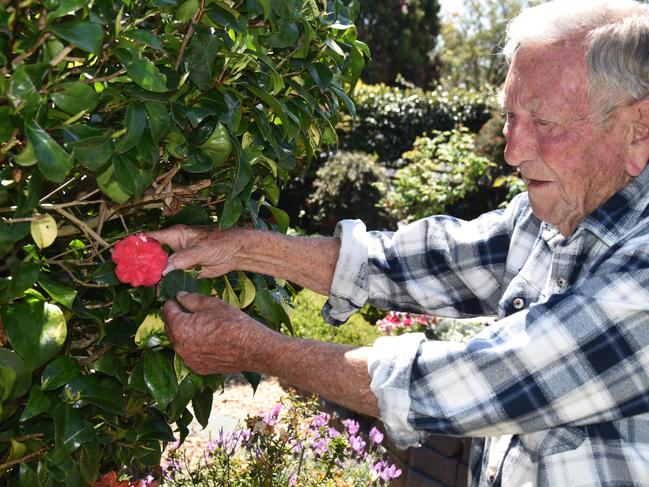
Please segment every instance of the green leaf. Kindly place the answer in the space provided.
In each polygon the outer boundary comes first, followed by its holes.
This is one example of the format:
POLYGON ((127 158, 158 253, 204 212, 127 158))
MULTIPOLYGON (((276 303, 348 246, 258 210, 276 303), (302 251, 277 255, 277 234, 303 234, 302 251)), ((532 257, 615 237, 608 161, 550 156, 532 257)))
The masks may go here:
POLYGON ((222 123, 217 123, 214 129, 206 141, 199 146, 210 157, 213 169, 221 165, 226 161, 230 154, 232 149, 232 144, 226 127, 222 123))
POLYGON ((79 453, 79 468, 81 476, 86 486, 93 485, 100 471, 101 459, 101 449, 98 442, 91 443, 87 443, 82 446, 79 453))
POLYGON ((92 404, 112 414, 121 415, 125 413, 125 402, 122 388, 114 379, 100 380, 94 376, 79 376, 66 385, 64 390, 67 397, 73 400, 87 402, 92 404))
POLYGON ((157 143, 174 127, 166 104, 160 103, 146 103, 144 106, 148 121, 148 125, 150 129, 153 140, 157 143))
POLYGON ((289 217, 287 213, 283 210, 269 205, 266 206, 273 216, 279 228, 282 233, 286 233, 288 229, 289 223, 289 217))
POLYGON ((202 391, 198 391, 192 399, 192 409, 197 420, 203 428, 207 428, 212 407, 213 397, 213 392, 210 388, 206 388, 202 391))
POLYGON ((40 96, 36 87, 24 67, 21 66, 15 70, 10 79, 7 95, 13 105, 17 109, 25 108, 29 112, 34 111, 40 101, 40 96))
POLYGON ((145 30, 137 29, 132 29, 124 32, 123 33, 124 36, 134 40, 142 42, 150 46, 159 51, 164 52, 163 48, 158 37, 151 32, 145 30))
POLYGON ((77 291, 66 286, 51 278, 46 274, 42 274, 39 280, 39 284, 50 296, 54 301, 71 310, 74 301, 77 295, 77 291))
POLYGON ((83 111, 90 112, 95 109, 99 102, 99 95, 87 84, 80 82, 66 83, 59 86, 61 90, 50 94, 51 99, 59 109, 70 115, 75 115, 83 111))
POLYGON ((92 171, 96 171, 103 167, 111 158, 114 150, 112 139, 109 136, 94 136, 82 139, 72 143, 68 146, 72 149, 72 156, 87 168, 92 171))
POLYGON ((251 372, 243 371, 242 374, 248 381, 251 386, 253 390, 253 392, 256 392, 258 386, 261 380, 261 375, 257 373, 253 372, 251 372))
POLYGON ((47 13, 47 21, 49 22, 56 19, 73 13, 81 8, 86 5, 86 0, 59 0, 55 9, 47 13))
POLYGON ((144 177, 140 169, 127 154, 119 155, 117 153, 113 159, 114 176, 120 187, 130 194, 135 197, 139 197, 143 192, 145 185, 144 177))
POLYGON ((46 391, 53 390, 67 384, 81 374, 81 369, 78 361, 71 357, 61 356, 53 360, 43 371, 41 375, 41 390, 46 391))
POLYGON ((160 284, 160 299, 175 299, 176 295, 179 291, 185 291, 189 293, 195 293, 199 292, 199 283, 189 273, 182 270, 173 270, 164 276, 160 284))
POLYGON ((168 227, 182 223, 186 225, 207 225, 210 220, 207 212, 202 206, 187 206, 178 213, 166 219, 163 226, 168 227))
POLYGON ((238 298, 233 290, 231 285, 227 277, 228 276, 223 276, 225 284, 225 288, 223 292, 222 299, 227 303, 238 308, 242 308, 238 298))
POLYGON ((256 290, 254 285, 250 279, 242 272, 237 273, 241 287, 241 291, 239 297, 241 308, 245 308, 251 304, 254 300, 256 294, 256 290))
POLYGON ((212 160, 208 154, 203 151, 199 149, 200 150, 195 150, 185 159, 181 163, 182 169, 188 172, 193 173, 204 173, 209 171, 213 169, 213 164, 212 160))
POLYGON ((49 26, 49 30, 53 32, 58 37, 88 52, 96 54, 100 54, 103 43, 103 32, 101 27, 93 22, 83 21, 70 21, 63 23, 49 26))
POLYGON ((84 443, 93 441, 95 437, 92 425, 84 421, 80 412, 63 403, 56 406, 53 411, 53 415, 55 430, 55 438, 56 444, 62 447, 66 452, 71 453, 78 449, 84 443))
POLYGON ((145 58, 135 58, 128 62, 125 66, 128 74, 135 83, 144 89, 150 91, 160 93, 167 91, 167 79, 151 61, 145 58))
POLYGON ((125 152, 136 146, 139 142, 146 127, 146 114, 140 103, 130 103, 126 112, 124 125, 126 129, 126 133, 117 144, 116 149, 120 152, 125 152))
POLYGON ((44 176, 51 181, 58 183, 62 183, 72 168, 72 161, 70 155, 66 153, 63 149, 50 135, 33 120, 25 121, 25 133, 29 142, 33 147, 37 160, 39 169, 44 176))
POLYGON ((283 127, 282 127, 285 132, 288 128, 290 123, 287 114, 286 106, 276 98, 249 83, 242 83, 242 85, 256 96, 272 109, 282 122, 283 127))
POLYGON ((1 311, 5 330, 13 349, 24 359, 29 368, 33 370, 43 364, 57 353, 65 341, 67 334, 66 320, 60 308, 53 304, 47 303, 37 298, 29 297, 22 302, 13 304, 9 307, 3 307, 1 311))
POLYGON ((163 409, 173 400, 178 391, 178 386, 172 363, 169 355, 161 352, 152 351, 145 356, 143 366, 144 378, 148 391, 158 404, 163 409))
POLYGON ((136 332, 134 340, 137 346, 141 348, 151 348, 161 346, 169 346, 170 344, 165 332, 164 323, 159 312, 154 312, 148 314, 136 332))
POLYGON ((186 69, 189 73, 190 80, 201 90, 208 90, 214 82, 212 72, 220 46, 220 42, 216 35, 211 33, 210 29, 198 28, 192 38, 188 52, 185 58, 186 69))
MULTIPOLYGON (((118 204, 122 204, 129 200, 131 195, 125 192, 121 187, 115 178, 113 165, 111 164, 101 173, 96 176, 97 184, 101 191, 118 204)), ((118 283, 113 273, 112 277, 114 282, 110 283, 118 283)))
POLYGON ((20 417, 20 422, 24 422, 45 412, 50 409, 50 400, 37 386, 33 386, 30 391, 27 403, 20 417))
POLYGON ((12 300, 23 296, 24 292, 31 287, 39 278, 40 271, 37 263, 32 261, 28 262, 17 262, 10 264, 11 278, 0 278, 0 302, 8 302, 12 300))
POLYGON ((236 197, 230 196, 226 200, 223 206, 223 209, 219 219, 219 227, 224 230, 232 227, 236 223, 240 216, 243 209, 242 203, 240 199, 236 197))
POLYGON ((0 384, 2 392, 0 398, 0 403, 8 399, 14 387, 17 374, 15 370, 7 367, 0 367, 0 384))
POLYGON ((0 366, 8 368, 12 370, 16 373, 16 376, 11 393, 7 398, 10 399, 21 397, 29 390, 31 383, 31 374, 24 361, 14 352, 4 348, 0 348, 0 366))

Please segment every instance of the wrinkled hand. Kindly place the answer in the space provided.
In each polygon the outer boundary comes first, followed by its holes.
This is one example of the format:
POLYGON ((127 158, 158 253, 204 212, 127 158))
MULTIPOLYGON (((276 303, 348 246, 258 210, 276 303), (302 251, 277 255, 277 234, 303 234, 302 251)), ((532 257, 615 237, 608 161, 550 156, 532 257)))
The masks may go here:
POLYGON ((208 227, 192 227, 184 225, 176 225, 167 229, 145 233, 148 237, 152 237, 161 243, 169 246, 174 252, 169 258, 165 274, 176 269, 188 269, 200 266, 200 271, 198 277, 203 278, 215 277, 226 274, 234 269, 233 258, 240 246, 236 237, 240 233, 236 230, 224 231, 208 227))
POLYGON ((264 345, 276 334, 234 307, 216 298, 202 295, 179 292, 176 297, 177 301, 169 300, 164 304, 163 315, 166 333, 175 351, 180 355, 187 366, 197 373, 204 374, 235 372, 255 369, 255 358, 262 354, 264 345))

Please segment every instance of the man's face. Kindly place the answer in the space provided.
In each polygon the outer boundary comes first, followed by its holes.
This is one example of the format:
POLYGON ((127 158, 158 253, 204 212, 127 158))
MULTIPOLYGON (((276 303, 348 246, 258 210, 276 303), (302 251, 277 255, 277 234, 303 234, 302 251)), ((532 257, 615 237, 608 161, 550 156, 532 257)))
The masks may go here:
POLYGON ((625 168, 628 137, 625 124, 620 122, 616 113, 610 121, 603 124, 592 118, 588 95, 588 76, 583 47, 575 41, 548 46, 521 47, 516 53, 505 82, 503 107, 507 118, 504 131, 506 140, 505 159, 511 166, 518 166, 527 188, 533 212, 540 219, 556 226, 564 236, 570 235, 580 221, 602 204, 630 180, 625 168))

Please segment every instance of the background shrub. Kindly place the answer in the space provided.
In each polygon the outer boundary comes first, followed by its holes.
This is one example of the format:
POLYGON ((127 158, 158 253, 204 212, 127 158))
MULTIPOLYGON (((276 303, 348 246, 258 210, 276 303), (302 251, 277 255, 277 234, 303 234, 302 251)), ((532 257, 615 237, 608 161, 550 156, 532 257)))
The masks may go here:
POLYGON ((300 291, 294 300, 294 308, 290 313, 294 335, 304 338, 358 346, 370 346, 380 335, 379 331, 359 313, 353 314, 346 323, 338 327, 330 326, 319 314, 327 298, 305 289, 300 291))
POLYGON ((458 90, 453 92, 440 88, 430 91, 409 87, 390 87, 383 85, 358 85, 354 93, 357 115, 355 119, 346 116, 339 125, 340 147, 346 150, 373 153, 377 155, 381 163, 389 167, 399 167, 401 155, 412 147, 416 137, 435 130, 446 131, 461 125, 476 133, 490 117, 496 99, 488 92, 482 92, 458 90))
POLYGON ((376 157, 360 152, 339 151, 331 155, 317 171, 307 203, 306 213, 302 221, 303 226, 307 231, 331 234, 339 220, 347 218, 362 218, 368 228, 381 229, 387 225, 386 215, 376 206, 381 198, 381 192, 375 183, 386 183, 385 170, 377 162, 376 157))
POLYGON ((460 211, 455 206, 472 193, 490 188, 491 179, 488 170, 494 166, 488 159, 476 155, 474 151, 474 136, 464 127, 455 130, 442 132, 433 132, 432 137, 420 137, 416 139, 412 150, 402 154, 406 165, 397 171, 388 185, 379 185, 384 193, 380 203, 391 216, 397 220, 409 222, 431 215, 451 212, 457 216, 470 217, 474 209, 478 214, 485 210, 485 201, 484 190, 480 194, 481 204, 479 208, 467 208, 460 211))

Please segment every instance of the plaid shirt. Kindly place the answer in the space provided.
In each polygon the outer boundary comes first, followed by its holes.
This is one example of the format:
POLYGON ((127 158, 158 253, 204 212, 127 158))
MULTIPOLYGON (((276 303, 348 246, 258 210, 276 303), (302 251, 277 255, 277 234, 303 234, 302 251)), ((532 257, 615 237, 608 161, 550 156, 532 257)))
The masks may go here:
POLYGON ((372 390, 377 397, 385 426, 398 447, 418 445, 427 433, 474 437, 470 463, 470 485, 575 487, 649 485, 649 168, 579 224, 573 235, 566 239, 551 225, 541 222, 532 214, 527 194, 518 195, 504 211, 490 212, 469 223, 441 215, 415 222, 394 233, 367 232, 360 221, 342 221, 337 230, 341 237, 341 250, 329 299, 322 312, 332 323, 341 322, 366 302, 387 308, 455 317, 496 314, 500 319, 465 345, 428 341, 420 334, 379 338, 372 348, 369 366, 372 390))

